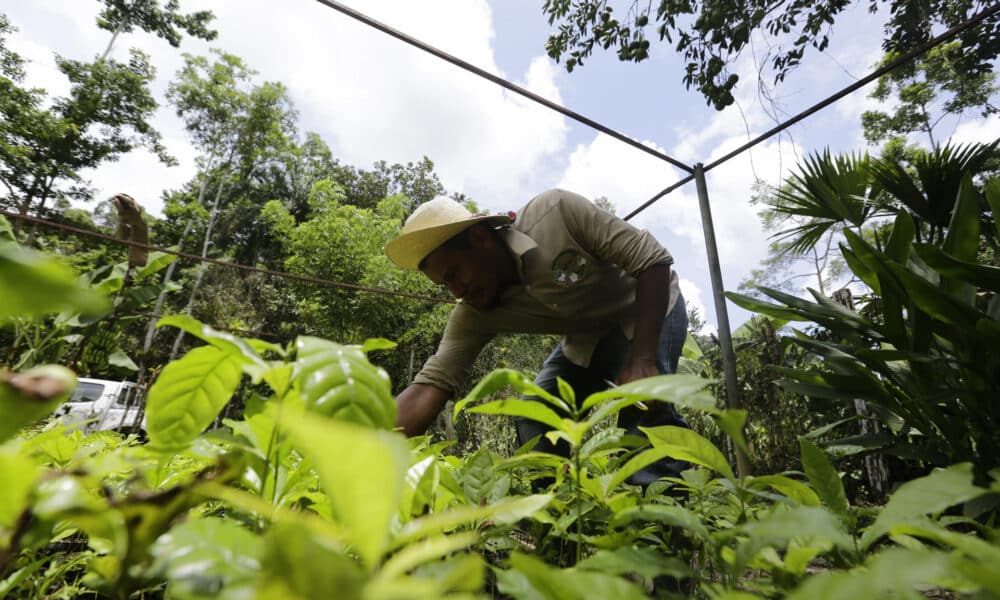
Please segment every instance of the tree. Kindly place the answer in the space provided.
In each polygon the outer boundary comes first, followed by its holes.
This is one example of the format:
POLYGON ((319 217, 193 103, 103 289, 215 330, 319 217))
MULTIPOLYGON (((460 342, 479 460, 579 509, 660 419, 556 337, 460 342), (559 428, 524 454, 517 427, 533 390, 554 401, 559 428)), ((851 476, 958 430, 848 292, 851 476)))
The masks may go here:
MULTIPOLYGON (((893 101, 891 112, 865 111, 861 117, 866 139, 875 144, 912 133, 926 134, 932 148, 938 148, 939 141, 934 134, 935 127, 948 116, 961 116, 971 109, 978 109, 982 118, 997 113, 999 109, 991 104, 990 99, 999 90, 995 84, 995 75, 992 71, 968 72, 961 69, 963 51, 957 40, 932 49, 920 59, 897 68, 879 79, 877 87, 869 96, 882 102, 893 101)), ((898 52, 885 54, 882 64, 896 60, 898 52)))
MULTIPOLYGON (((22 214, 39 213, 53 197, 89 197, 89 192, 78 173, 83 169, 92 168, 116 159, 138 147, 147 147, 168 165, 174 162, 160 142, 160 135, 149 122, 158 106, 148 87, 156 74, 147 55, 137 50, 132 51, 128 63, 113 61, 85 62, 56 57, 57 67, 69 80, 71 85, 68 97, 48 99, 44 90, 23 88, 20 84, 24 76, 22 59, 0 43, 0 151, 0 179, 8 194, 3 203, 16 208, 22 214)), ((7 19, 0 20, 0 38, 4 38, 11 28, 7 19)))
POLYGON ((180 4, 178 0, 167 0, 166 4, 161 8, 158 0, 100 0, 104 7, 98 16, 97 23, 99 28, 112 32, 112 36, 100 59, 105 59, 109 56, 118 37, 123 33, 128 33, 138 28, 164 39, 173 47, 179 47, 183 32, 194 37, 210 41, 217 37, 217 31, 209 29, 208 25, 215 18, 211 11, 199 11, 187 14, 180 13, 180 4))
MULTIPOLYGON (((675 46, 686 62, 683 80, 688 89, 694 86, 718 111, 733 103, 733 91, 739 79, 727 69, 749 42, 752 34, 759 31, 776 38, 779 45, 769 57, 776 81, 780 81, 799 64, 807 49, 825 50, 829 42, 830 27, 843 10, 853 4, 844 0, 749 0, 740 4, 722 0, 661 0, 657 2, 629 3, 624 15, 617 16, 608 0, 544 0, 542 10, 551 25, 557 27, 545 43, 549 56, 558 61, 566 56, 565 67, 570 71, 583 64, 597 46, 607 49, 615 46, 619 60, 639 62, 649 57, 650 34, 675 46)), ((889 18, 884 30, 883 49, 887 52, 901 53, 916 47, 929 39, 933 28, 940 26, 949 27, 962 23, 990 4, 979 0, 928 0, 924 2, 889 2, 885 0, 867 0, 871 13, 888 6, 889 18)), ((959 71, 977 75, 993 72, 992 63, 1000 52, 1000 21, 993 18, 967 30, 959 38, 959 50, 955 57, 959 71)))
MULTIPOLYGON (((202 240, 201 257, 207 258, 215 227, 218 223, 225 201, 232 198, 232 188, 244 185, 255 173, 263 157, 282 149, 294 133, 295 111, 287 97, 286 89, 279 83, 254 84, 253 79, 256 73, 235 56, 213 49, 216 60, 210 63, 207 57, 185 55, 185 65, 168 88, 168 98, 176 108, 178 116, 182 118, 195 146, 201 151, 200 164, 202 172, 197 204, 204 205, 209 185, 216 186, 202 240)), ((199 265, 185 312, 191 313, 207 266, 204 262, 199 265)), ((176 354, 184 335, 182 330, 176 338, 172 354, 176 354)))

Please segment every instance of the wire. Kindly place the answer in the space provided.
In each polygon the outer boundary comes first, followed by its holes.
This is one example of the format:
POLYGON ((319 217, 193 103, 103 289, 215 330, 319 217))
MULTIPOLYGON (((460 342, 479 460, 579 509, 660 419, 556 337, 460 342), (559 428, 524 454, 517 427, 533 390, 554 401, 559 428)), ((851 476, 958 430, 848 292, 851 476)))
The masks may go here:
POLYGON ((320 3, 328 7, 397 39, 505 88, 631 146, 656 157, 688 173, 693 173, 694 169, 682 162, 622 134, 604 125, 549 100, 507 80, 488 72, 465 61, 401 32, 333 0, 316 0, 320 3))
POLYGON ((120 239, 114 236, 58 223, 44 219, 0 209, 0 214, 12 218, 18 219, 84 236, 101 239, 123 245, 139 247, 197 261, 210 263, 225 267, 332 287, 383 295, 402 297, 432 302, 454 304, 454 300, 445 298, 433 297, 356 284, 335 281, 260 268, 196 255, 172 249, 120 239))
MULTIPOLYGON (((847 87, 803 111, 720 158, 703 167, 706 172, 720 165, 795 124, 898 67, 910 61, 917 56, 939 45, 1000 12, 1000 4, 996 4, 992 8, 985 10, 965 22, 954 27, 885 65, 847 87)), ((670 192, 695 178, 691 176, 687 176, 663 190, 627 215, 623 220, 628 220, 670 192)))

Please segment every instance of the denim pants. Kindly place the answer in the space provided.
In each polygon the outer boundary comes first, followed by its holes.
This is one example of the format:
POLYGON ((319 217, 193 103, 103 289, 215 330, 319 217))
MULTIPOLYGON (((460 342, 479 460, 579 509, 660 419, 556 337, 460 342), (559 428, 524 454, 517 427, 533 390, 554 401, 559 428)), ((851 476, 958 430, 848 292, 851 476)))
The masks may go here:
MULTIPOLYGON (((561 378, 573 387, 578 402, 582 402, 589 395, 609 388, 608 381, 614 382, 630 353, 630 342, 618 328, 599 341, 592 356, 589 367, 581 367, 569 361, 563 353, 561 342, 545 361, 534 383, 553 395, 559 395, 557 378, 561 378)), ((684 299, 679 295, 672 310, 665 316, 658 343, 656 361, 660 374, 675 374, 687 332, 688 321, 684 299)), ((637 428, 670 425, 689 427, 670 403, 655 401, 646 403, 648 410, 643 411, 634 405, 619 412, 617 425, 631 435, 644 436, 637 428)), ((563 441, 555 445, 542 435, 551 429, 542 423, 521 417, 515 419, 519 445, 523 445, 531 439, 541 435, 534 449, 563 456, 569 456, 569 446, 563 441)), ((639 471, 627 480, 631 484, 645 486, 662 477, 678 477, 681 471, 689 467, 689 463, 666 458, 639 471)))

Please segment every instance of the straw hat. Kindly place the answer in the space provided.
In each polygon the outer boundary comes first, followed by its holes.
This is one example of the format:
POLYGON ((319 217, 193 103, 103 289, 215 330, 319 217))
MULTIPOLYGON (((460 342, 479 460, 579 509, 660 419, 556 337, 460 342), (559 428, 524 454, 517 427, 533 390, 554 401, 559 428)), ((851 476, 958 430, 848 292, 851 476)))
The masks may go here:
POLYGON ((507 215, 474 215, 459 203, 448 198, 440 197, 420 205, 406 221, 399 236, 385 244, 384 251, 391 261, 402 268, 410 270, 418 270, 420 262, 428 255, 444 243, 465 229, 477 223, 486 222, 498 226, 510 223, 513 217, 507 215))

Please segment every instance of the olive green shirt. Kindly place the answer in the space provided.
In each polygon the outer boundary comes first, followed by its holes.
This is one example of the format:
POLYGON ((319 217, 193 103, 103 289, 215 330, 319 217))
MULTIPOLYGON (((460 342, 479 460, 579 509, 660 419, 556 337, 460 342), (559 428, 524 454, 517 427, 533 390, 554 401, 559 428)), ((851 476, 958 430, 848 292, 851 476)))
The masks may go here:
MULTIPOLYGON (((648 231, 638 229, 577 194, 556 189, 545 192, 531 200, 518 214, 513 224, 500 232, 515 259, 523 284, 505 288, 497 305, 487 311, 460 303, 452 312, 436 354, 431 357, 414 379, 414 383, 429 384, 456 394, 473 362, 486 344, 498 333, 563 334, 563 353, 572 363, 586 367, 599 340, 617 327, 631 340, 634 328, 636 275, 650 266, 673 263, 672 257, 648 231)), ((669 313, 679 295, 678 274, 671 268, 669 313)))

